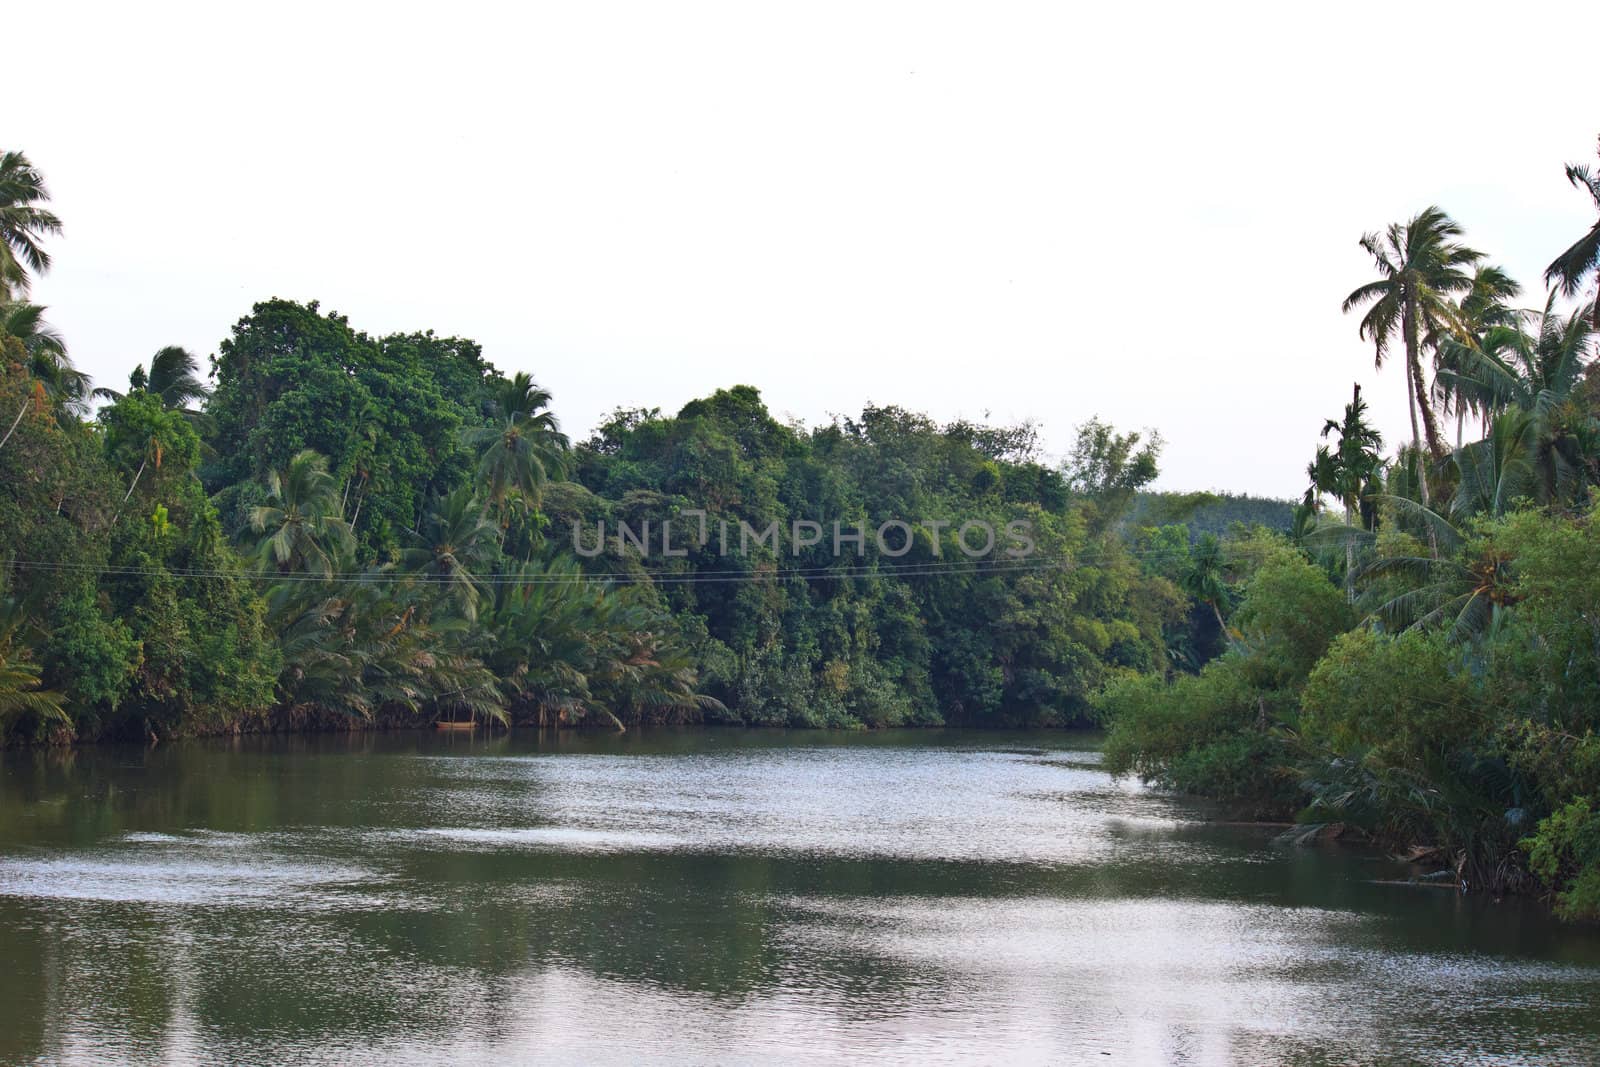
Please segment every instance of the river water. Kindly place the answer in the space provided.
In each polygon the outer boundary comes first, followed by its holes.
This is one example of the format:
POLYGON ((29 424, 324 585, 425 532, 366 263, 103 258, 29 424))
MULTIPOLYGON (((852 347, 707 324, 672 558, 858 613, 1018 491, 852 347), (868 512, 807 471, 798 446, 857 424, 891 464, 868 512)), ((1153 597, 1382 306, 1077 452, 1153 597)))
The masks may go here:
POLYGON ((5 753, 0 764, 0 1062, 450 1063, 769 1063, 842 1061, 1120 1063, 1595 1063, 1600 1046, 1600 931, 1558 925, 1532 905, 1375 883, 1407 874, 1391 860, 1348 847, 1274 845, 1272 830, 1210 823, 1195 805, 1107 777, 1089 738, 1059 733, 1002 734, 934 731, 843 734, 688 729, 627 734, 383 735, 228 740, 164 746, 5 753))

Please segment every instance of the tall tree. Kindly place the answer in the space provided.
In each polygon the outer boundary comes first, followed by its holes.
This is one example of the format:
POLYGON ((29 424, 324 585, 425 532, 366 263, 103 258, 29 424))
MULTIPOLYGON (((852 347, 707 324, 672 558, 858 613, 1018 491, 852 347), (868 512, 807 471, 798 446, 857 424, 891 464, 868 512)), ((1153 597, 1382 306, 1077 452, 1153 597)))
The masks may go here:
MULTIPOLYGON (((1430 455, 1438 460, 1445 452, 1424 378, 1421 357, 1427 338, 1450 332, 1465 332, 1452 298, 1470 292, 1473 281, 1467 270, 1482 258, 1480 253, 1457 242, 1462 228, 1439 208, 1432 205, 1404 224, 1391 224, 1384 233, 1363 235, 1359 245, 1372 257, 1381 277, 1357 288, 1342 302, 1344 312, 1366 307, 1359 335, 1375 345, 1376 364, 1381 367, 1397 334, 1404 349, 1413 445, 1420 453, 1425 439, 1430 455)), ((1420 486, 1424 503, 1428 503, 1427 458, 1419 455, 1420 486)))
POLYGON ((1474 273, 1470 290, 1462 297, 1459 306, 1460 334, 1453 331, 1437 332, 1428 338, 1426 347, 1433 351, 1435 358, 1434 396, 1444 412, 1455 415, 1457 426, 1457 449, 1463 444, 1465 414, 1470 411, 1483 416, 1486 431, 1490 412, 1481 403, 1482 398, 1470 390, 1463 392, 1455 388, 1462 380, 1453 376, 1470 357, 1471 350, 1481 348, 1488 333, 1495 328, 1516 325, 1520 313, 1508 303, 1520 293, 1520 285, 1503 269, 1494 265, 1480 264, 1474 273))
POLYGON ((496 397, 497 425, 467 429, 463 436, 469 446, 480 450, 479 476, 485 488, 487 500, 501 515, 502 524, 507 521, 506 507, 513 494, 518 494, 536 507, 543 487, 551 475, 565 471, 569 444, 549 406, 552 394, 538 386, 527 372, 519 372, 501 386, 496 397))
POLYGON ((1183 591, 1196 601, 1210 607, 1223 639, 1231 643, 1231 636, 1225 621, 1223 608, 1229 601, 1229 592, 1225 577, 1225 567, 1221 542, 1214 533, 1203 533, 1191 550, 1190 565, 1180 579, 1183 591))
MULTIPOLYGON (((1564 296, 1575 297, 1580 294, 1586 279, 1592 274, 1600 280, 1600 217, 1589 230, 1550 264, 1545 273, 1547 283, 1558 285, 1564 296)), ((1591 171, 1585 164, 1568 164, 1564 173, 1572 185, 1587 192, 1592 200, 1596 211, 1600 213, 1600 172, 1591 171)), ((1596 329, 1600 329, 1600 287, 1597 287, 1596 299, 1592 309, 1593 323, 1596 329)))
POLYGON ((88 375, 76 369, 69 358, 65 342, 61 335, 43 319, 44 307, 24 302, 0 303, 0 336, 10 336, 20 342, 27 356, 26 365, 28 373, 41 384, 46 395, 57 402, 65 415, 76 416, 85 414, 89 383, 88 375))
POLYGON ((471 486, 463 485, 447 495, 432 500, 415 535, 413 546, 404 552, 402 559, 407 569, 435 587, 452 603, 460 616, 468 621, 475 621, 483 587, 474 574, 492 565, 500 531, 486 515, 471 486))
POLYGON ((50 198, 41 175, 20 151, 6 151, 0 158, 0 302, 24 298, 29 293, 32 279, 29 273, 42 274, 49 269, 51 261, 41 242, 42 238, 59 234, 62 229, 61 221, 43 206, 50 198))
POLYGON ((1323 491, 1337 498, 1344 507, 1347 530, 1343 530, 1346 556, 1346 588, 1348 597, 1354 601, 1354 548, 1358 517, 1362 528, 1370 529, 1376 513, 1368 498, 1374 492, 1383 466, 1381 435, 1366 420, 1367 405, 1360 395, 1360 385, 1355 384, 1351 402, 1345 406, 1342 420, 1327 419, 1322 431, 1322 438, 1337 434, 1335 448, 1319 447, 1316 458, 1308 470, 1312 483, 1307 500, 1323 491))
POLYGON ((327 459, 309 449, 294 455, 285 471, 270 471, 265 484, 270 503, 252 508, 249 516, 250 528, 261 537, 256 550, 263 566, 275 568, 281 573, 307 573, 330 578, 352 546, 350 526, 339 513, 340 497, 338 481, 329 473, 327 459))
MULTIPOLYGON (((1381 456, 1382 436, 1367 420, 1367 403, 1361 398, 1360 385, 1355 384, 1351 402, 1345 406, 1342 419, 1327 419, 1321 433, 1323 439, 1336 434, 1336 447, 1333 453, 1333 477, 1329 485, 1323 487, 1337 497, 1345 508, 1347 521, 1353 526, 1362 509, 1362 495, 1378 474, 1383 464, 1381 456)), ((1367 516, 1362 514, 1363 525, 1367 516)))
MULTIPOLYGON (((192 402, 205 399, 210 391, 198 377, 199 361, 193 354, 178 346, 167 346, 155 352, 147 372, 143 364, 137 365, 129 378, 130 389, 147 391, 157 397, 166 409, 187 411, 192 402)), ((114 400, 120 399, 124 394, 106 388, 94 389, 94 395, 114 400)))

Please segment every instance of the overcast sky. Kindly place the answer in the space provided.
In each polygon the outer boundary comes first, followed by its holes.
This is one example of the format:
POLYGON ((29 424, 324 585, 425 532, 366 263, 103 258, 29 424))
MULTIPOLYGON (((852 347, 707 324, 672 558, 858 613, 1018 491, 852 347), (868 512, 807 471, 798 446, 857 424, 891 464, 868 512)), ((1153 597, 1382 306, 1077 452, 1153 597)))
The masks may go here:
POLYGON ((1339 301, 1370 274, 1357 237, 1437 201, 1542 301, 1541 269, 1594 221, 1587 197, 1564 182, 1563 163, 1593 159, 1600 126, 1600 4, 1093 5, 531 4, 520 15, 471 4, 119 4, 98 8, 57 0, 7 13, 6 94, 0 144, 23 149, 46 174, 68 233, 53 246, 57 267, 34 289, 80 366, 109 384, 167 343, 208 354, 257 299, 319 299, 371 333, 427 328, 477 339, 498 368, 532 370, 577 438, 615 406, 678 406, 721 385, 755 384, 776 413, 816 424, 874 402, 924 410, 939 418, 1039 419, 1051 452, 1065 452, 1075 424, 1092 415, 1167 437, 1161 485, 1299 495, 1318 429, 1361 380, 1391 441, 1405 433, 1404 383, 1397 369, 1379 374, 1339 301))

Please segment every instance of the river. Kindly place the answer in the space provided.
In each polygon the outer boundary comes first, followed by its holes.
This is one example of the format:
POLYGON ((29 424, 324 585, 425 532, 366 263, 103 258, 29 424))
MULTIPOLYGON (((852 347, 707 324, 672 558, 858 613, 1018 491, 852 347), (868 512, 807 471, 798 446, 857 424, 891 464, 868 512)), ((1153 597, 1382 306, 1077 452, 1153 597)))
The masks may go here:
POLYGON ((1600 1045, 1600 931, 1559 925, 1533 904, 1380 884, 1407 871, 1386 857, 1346 846, 1285 847, 1265 828, 1216 824, 1195 804, 1106 776, 1091 737, 934 731, 846 734, 690 729, 611 734, 440 735, 417 733, 212 740, 162 746, 13 752, 0 755, 0 1062, 507 1063, 1043 1062, 1072 1064, 1399 1063, 1591 1064, 1600 1045))

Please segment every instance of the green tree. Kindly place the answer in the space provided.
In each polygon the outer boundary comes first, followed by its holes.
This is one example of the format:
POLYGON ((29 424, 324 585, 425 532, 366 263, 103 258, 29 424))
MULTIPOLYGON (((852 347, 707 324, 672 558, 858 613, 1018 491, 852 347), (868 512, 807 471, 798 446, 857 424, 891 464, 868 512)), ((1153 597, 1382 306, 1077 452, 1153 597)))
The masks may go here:
POLYGON ((1463 359, 1470 359, 1471 350, 1482 346, 1486 335, 1491 329, 1517 325, 1519 313, 1508 304, 1520 291, 1520 286, 1503 269, 1493 265, 1478 264, 1474 272, 1470 289, 1459 302, 1460 335, 1448 330, 1436 330, 1425 345, 1435 356, 1434 395, 1443 412, 1455 414, 1457 424, 1457 448, 1463 443, 1465 418, 1468 411, 1487 416, 1489 409, 1483 396, 1470 388, 1462 390, 1463 380, 1450 372, 1459 370, 1463 359))
POLYGON ((415 529, 431 496, 450 493, 470 472, 473 458, 460 442, 462 427, 486 420, 489 390, 498 377, 474 342, 425 333, 373 338, 352 328, 344 316, 321 313, 317 305, 275 300, 257 304, 220 345, 215 368, 215 395, 206 403, 207 441, 215 455, 202 469, 202 479, 213 494, 230 534, 245 526, 269 469, 283 469, 298 452, 309 447, 327 458, 363 561, 392 557, 402 546, 402 531, 415 529))
POLYGON ((1466 521, 1440 514, 1405 497, 1385 496, 1380 500, 1428 529, 1433 551, 1423 552, 1411 541, 1411 551, 1384 551, 1365 565, 1356 576, 1357 584, 1371 591, 1364 599, 1372 619, 1395 631, 1422 630, 1445 627, 1454 639, 1467 640, 1497 629, 1505 608, 1512 598, 1507 555, 1473 535, 1466 521))
MULTIPOLYGON (((1465 483, 1472 474, 1473 491, 1481 493, 1481 470, 1524 469, 1536 478, 1526 491, 1541 504, 1581 505, 1600 470, 1600 420, 1578 394, 1592 361, 1594 331, 1585 308, 1563 315, 1556 311, 1552 292, 1541 314, 1521 316, 1516 322, 1490 329, 1479 347, 1457 351, 1459 370, 1445 375, 1456 390, 1479 398, 1485 411, 1492 413, 1483 441, 1459 448, 1456 457, 1465 483), (1505 444, 1515 440, 1517 453, 1507 453, 1505 444)), ((1508 499, 1491 510, 1501 511, 1508 499)))
POLYGON ((61 221, 44 206, 50 199, 43 177, 21 152, 12 150, 0 154, 0 303, 27 297, 32 279, 29 273, 42 274, 49 270, 51 259, 41 243, 44 238, 61 234, 61 221))
POLYGON ((1097 526, 1108 526, 1124 515, 1138 492, 1155 479, 1163 443, 1159 434, 1151 434, 1147 440, 1138 432, 1119 434, 1108 424, 1095 417, 1079 427, 1073 449, 1063 466, 1068 487, 1074 492, 1093 501, 1097 514, 1097 526))
POLYGON ((414 539, 414 546, 404 553, 402 560, 407 569, 433 585, 465 620, 474 621, 483 589, 473 572, 491 568, 497 556, 499 530, 487 517, 471 486, 465 485, 432 502, 414 539))
POLYGON ((258 535, 257 556, 263 568, 272 568, 283 574, 308 574, 331 578, 352 547, 351 529, 341 516, 339 486, 329 473, 326 459, 309 449, 294 455, 285 471, 269 471, 265 486, 268 503, 250 509, 250 529, 258 535))
POLYGON ((0 303, 0 336, 10 336, 19 342, 25 354, 27 372, 42 385, 44 394, 58 404, 64 416, 76 417, 85 414, 89 379, 86 374, 76 369, 72 363, 63 337, 43 320, 44 307, 23 302, 0 303))
MULTIPOLYGON (((1595 224, 1547 267, 1545 277, 1547 283, 1559 286, 1561 292, 1568 297, 1576 297, 1581 293, 1586 279, 1600 270, 1600 218, 1595 224)), ((1570 184, 1586 192, 1590 196, 1596 211, 1600 213, 1600 174, 1581 164, 1567 164, 1565 172, 1570 184)), ((1600 289, 1591 307, 1594 328, 1600 331, 1600 289)))
MULTIPOLYGON (((152 357, 148 373, 141 363, 130 373, 129 386, 131 391, 146 391, 158 398, 164 407, 177 410, 188 410, 193 402, 205 400, 211 393, 198 376, 200 366, 197 357, 179 346, 165 346, 152 357)), ((104 388, 93 390, 96 396, 118 401, 124 394, 104 388)))
POLYGON ((1182 577, 1182 587, 1185 593, 1211 610, 1221 635, 1226 639, 1230 635, 1224 618, 1230 595, 1226 580, 1222 544, 1217 536, 1209 532, 1202 534, 1190 550, 1190 565, 1182 577))
POLYGON ((1328 493, 1340 501, 1345 511, 1344 528, 1339 531, 1344 543, 1347 598, 1354 600, 1355 547, 1357 530, 1371 530, 1376 518, 1376 509, 1370 498, 1377 492, 1383 467, 1381 434, 1366 420, 1366 404, 1356 383, 1351 402, 1345 406, 1342 419, 1328 419, 1321 432, 1323 438, 1336 434, 1335 448, 1320 447, 1308 471, 1311 481, 1306 500, 1314 506, 1320 493, 1328 493))
MULTIPOLYGON (((1381 367, 1397 334, 1404 349, 1406 382, 1414 446, 1420 453, 1425 436, 1429 452, 1436 460, 1445 453, 1423 374, 1422 353, 1426 338, 1462 330, 1458 312, 1451 299, 1471 291, 1473 277, 1465 270, 1481 260, 1481 254, 1455 241, 1463 232, 1458 224, 1437 207, 1429 207, 1405 224, 1391 224, 1383 234, 1371 233, 1362 236, 1360 246, 1372 257, 1381 277, 1354 290, 1343 301, 1344 312, 1366 307, 1360 326, 1360 336, 1374 344, 1377 365, 1381 367)), ((1419 465, 1423 503, 1429 502, 1425 462, 1419 465)))
POLYGON ((81 722, 114 710, 127 693, 131 681, 142 660, 142 648, 123 619, 109 619, 92 581, 83 579, 58 601, 49 617, 49 638, 45 652, 45 682, 64 693, 76 719, 81 722))
POLYGON ((536 508, 545 482, 565 471, 569 443, 550 407, 551 393, 537 386, 528 373, 520 372, 499 387, 495 399, 497 423, 491 426, 469 428, 464 435, 465 443, 479 453, 478 476, 486 491, 486 499, 501 516, 502 526, 508 522, 507 505, 514 495, 536 508))

